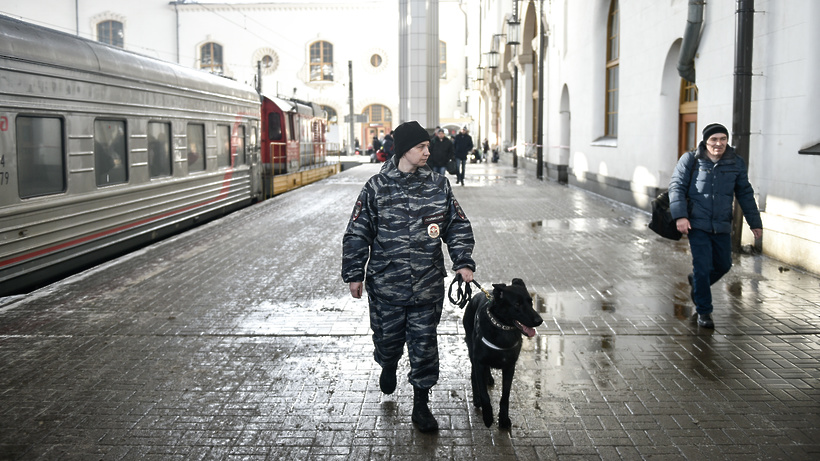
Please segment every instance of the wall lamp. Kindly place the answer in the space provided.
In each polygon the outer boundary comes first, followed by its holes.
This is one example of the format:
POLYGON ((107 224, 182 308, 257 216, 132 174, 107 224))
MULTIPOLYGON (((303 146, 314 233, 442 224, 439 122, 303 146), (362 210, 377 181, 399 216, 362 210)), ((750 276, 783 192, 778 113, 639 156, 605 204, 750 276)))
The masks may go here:
POLYGON ((490 69, 494 69, 498 68, 499 64, 499 52, 497 51, 491 51, 485 54, 487 54, 487 63, 488 61, 487 67, 490 69))
POLYGON ((520 23, 518 19, 514 17, 506 24, 508 25, 507 34, 507 45, 520 45, 520 23))

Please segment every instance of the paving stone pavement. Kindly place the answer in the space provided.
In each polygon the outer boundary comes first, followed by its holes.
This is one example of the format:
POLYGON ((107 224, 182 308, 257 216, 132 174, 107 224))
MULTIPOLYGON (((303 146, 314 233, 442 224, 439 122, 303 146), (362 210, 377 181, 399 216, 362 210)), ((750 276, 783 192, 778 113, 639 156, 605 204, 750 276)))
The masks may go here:
MULTIPOLYGON (((352 299, 340 277, 341 237, 359 189, 378 166, 365 164, 254 206, 24 296, 0 300, 0 459, 200 460, 325 459, 463 460, 624 459, 818 459, 820 455, 820 278, 762 256, 739 255, 731 272, 714 286, 716 330, 701 330, 686 319, 692 312, 686 276, 691 267, 686 243, 660 239, 646 229, 647 214, 575 188, 539 181, 506 165, 468 164, 466 187, 455 186, 457 197, 473 223, 476 239, 477 280, 486 286, 520 277, 526 282, 545 321, 537 336, 524 342, 511 397, 512 430, 485 427, 471 402, 468 358, 458 308, 447 303, 440 328, 441 376, 430 401, 442 429, 435 435, 421 434, 411 425, 412 389, 404 378, 409 364, 402 358, 398 391, 387 397, 379 392, 365 301, 352 299)), ((491 392, 496 408, 501 389, 491 392)))

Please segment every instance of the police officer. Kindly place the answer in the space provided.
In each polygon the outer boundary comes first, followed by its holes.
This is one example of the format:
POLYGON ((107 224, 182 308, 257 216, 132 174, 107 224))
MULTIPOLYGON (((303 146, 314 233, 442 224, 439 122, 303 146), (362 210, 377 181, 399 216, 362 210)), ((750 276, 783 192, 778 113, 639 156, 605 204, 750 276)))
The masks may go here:
POLYGON ((437 431, 438 425, 428 406, 430 389, 437 383, 439 368, 437 329, 443 309, 445 268, 441 242, 446 243, 454 271, 460 274, 466 283, 472 282, 475 263, 472 258, 474 239, 470 223, 454 196, 448 179, 426 167, 430 135, 417 121, 402 123, 394 130, 395 156, 386 161, 380 172, 369 179, 358 197, 343 238, 342 276, 354 298, 360 298, 364 287, 367 292, 373 336, 375 361, 382 367, 379 384, 384 395, 395 391, 397 366, 406 342, 411 369, 407 377, 414 389, 412 420, 422 432, 437 431))

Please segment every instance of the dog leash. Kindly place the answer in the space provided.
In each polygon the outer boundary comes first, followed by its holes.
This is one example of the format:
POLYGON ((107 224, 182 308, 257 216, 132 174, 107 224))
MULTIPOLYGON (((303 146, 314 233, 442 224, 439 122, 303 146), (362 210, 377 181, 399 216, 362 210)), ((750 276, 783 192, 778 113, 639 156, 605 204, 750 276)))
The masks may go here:
MULTIPOLYGON (((461 275, 457 273, 454 279, 451 283, 448 290, 448 297, 451 303, 458 306, 463 309, 472 297, 472 291, 469 283, 462 289, 463 279, 461 275), (457 285, 457 293, 455 299, 453 296, 453 286, 457 285)), ((477 281, 473 280, 472 283, 485 294, 488 300, 492 299, 491 294, 480 285, 477 281)))

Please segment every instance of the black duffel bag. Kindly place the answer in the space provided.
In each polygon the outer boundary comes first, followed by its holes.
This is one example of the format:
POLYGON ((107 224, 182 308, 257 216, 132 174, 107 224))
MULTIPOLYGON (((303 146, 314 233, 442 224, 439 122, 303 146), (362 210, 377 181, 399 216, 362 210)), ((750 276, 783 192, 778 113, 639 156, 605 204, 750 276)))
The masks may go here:
POLYGON ((448 162, 446 166, 446 169, 449 174, 453 175, 457 175, 458 173, 458 165, 455 159, 451 158, 448 162))
POLYGON ((677 229, 676 224, 676 220, 671 217, 670 206, 668 191, 665 191, 660 194, 651 202, 652 210, 652 218, 647 227, 662 237, 673 240, 680 240, 683 236, 677 229))

